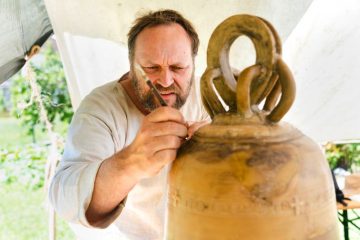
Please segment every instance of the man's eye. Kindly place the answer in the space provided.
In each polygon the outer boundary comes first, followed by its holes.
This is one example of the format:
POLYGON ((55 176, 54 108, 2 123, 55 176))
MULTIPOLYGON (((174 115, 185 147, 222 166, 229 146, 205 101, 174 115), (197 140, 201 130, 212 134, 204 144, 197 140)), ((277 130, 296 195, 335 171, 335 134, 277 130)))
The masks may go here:
POLYGON ((180 71, 186 68, 179 66, 171 66, 171 70, 174 71, 180 71))
POLYGON ((150 67, 146 67, 144 68, 146 72, 151 72, 151 73, 156 71, 160 68, 157 66, 148 66, 150 67))

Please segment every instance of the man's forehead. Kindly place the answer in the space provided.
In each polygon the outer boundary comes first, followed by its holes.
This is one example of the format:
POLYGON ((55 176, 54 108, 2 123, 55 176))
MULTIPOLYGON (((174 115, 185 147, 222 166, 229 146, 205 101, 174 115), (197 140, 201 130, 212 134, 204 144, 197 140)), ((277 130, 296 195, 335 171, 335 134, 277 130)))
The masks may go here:
POLYGON ((177 24, 169 24, 165 25, 161 25, 143 30, 139 35, 135 43, 135 47, 134 51, 136 59, 140 58, 147 63, 152 64, 156 64, 160 61, 165 61, 172 64, 184 64, 184 62, 191 62, 192 56, 191 42, 189 37, 185 30, 181 26, 177 24))
POLYGON ((135 41, 135 48, 137 47, 146 46, 147 49, 152 46, 156 46, 158 44, 166 46, 170 44, 173 45, 187 45, 191 47, 191 40, 189 36, 182 26, 173 22, 172 24, 164 24, 150 27, 146 28, 139 33, 135 41))
POLYGON ((149 51, 135 50, 135 60, 141 63, 141 64, 158 65, 182 65, 182 66, 191 64, 193 59, 190 51, 186 51, 189 53, 187 53, 183 51, 170 51, 162 49, 161 50, 149 51))

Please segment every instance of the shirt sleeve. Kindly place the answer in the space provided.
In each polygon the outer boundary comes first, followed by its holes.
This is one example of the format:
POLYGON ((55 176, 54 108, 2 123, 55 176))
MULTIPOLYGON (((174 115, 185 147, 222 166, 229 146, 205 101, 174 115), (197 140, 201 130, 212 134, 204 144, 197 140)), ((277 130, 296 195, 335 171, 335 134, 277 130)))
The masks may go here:
MULTIPOLYGON (((52 181, 49 191, 49 195, 50 201, 59 215, 66 220, 75 223, 79 223, 87 227, 91 227, 85 216, 86 210, 90 204, 97 172, 103 160, 113 155, 116 151, 116 149, 110 127, 102 120, 97 116, 85 113, 75 114, 69 129, 65 149, 62 160, 59 164, 57 171, 52 181)), ((96 226, 103 228, 108 226, 117 218, 125 204, 124 200, 103 222, 96 226)))

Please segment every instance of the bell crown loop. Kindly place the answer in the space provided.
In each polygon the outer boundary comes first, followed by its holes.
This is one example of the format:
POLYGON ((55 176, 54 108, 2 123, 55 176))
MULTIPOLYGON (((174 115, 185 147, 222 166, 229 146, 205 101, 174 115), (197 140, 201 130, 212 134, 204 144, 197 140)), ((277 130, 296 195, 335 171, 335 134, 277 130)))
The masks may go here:
POLYGON ((242 118, 250 118, 263 113, 267 122, 274 123, 279 122, 290 108, 295 98, 295 83, 291 72, 281 57, 282 52, 280 39, 277 33, 271 24, 265 20, 259 17, 243 14, 231 16, 222 22, 214 31, 209 41, 207 53, 207 68, 201 78, 201 90, 202 100, 205 107, 211 118, 218 114, 227 113, 225 112, 238 114, 242 118), (249 37, 255 47, 256 53, 256 60, 255 64, 245 69, 238 75, 234 74, 230 66, 229 59, 229 53, 231 45, 236 39, 243 35, 249 37), (264 100, 266 101, 260 111, 258 106, 264 100), (228 106, 229 110, 225 110, 224 103, 228 106), (218 98, 221 97, 222 101, 218 98))

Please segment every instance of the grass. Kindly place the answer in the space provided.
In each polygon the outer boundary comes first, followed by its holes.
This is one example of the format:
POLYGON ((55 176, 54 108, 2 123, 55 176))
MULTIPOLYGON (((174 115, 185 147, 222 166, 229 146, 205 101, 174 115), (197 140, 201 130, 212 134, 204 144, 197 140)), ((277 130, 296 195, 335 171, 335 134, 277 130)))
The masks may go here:
MULTIPOLYGON (((48 239, 48 215, 45 204, 45 194, 43 189, 39 189, 35 190, 31 189, 27 189, 19 183, 6 184, 0 182, 0 240, 37 240, 48 239)), ((0 147, 6 148, 14 146, 24 146, 32 142, 32 136, 27 136, 25 130, 22 128, 18 119, 2 114, 0 117, 0 147)), ((56 221, 56 238, 62 240, 75 240, 75 235, 64 221, 58 218, 56 221)), ((48 140, 46 134, 37 130, 36 133, 38 141, 48 140)))
MULTIPOLYGON (((13 117, 0 117, 0 146, 4 147, 14 145, 18 145, 22 146, 28 143, 32 143, 32 137, 27 135, 25 130, 21 125, 19 120, 13 117)), ((46 139, 46 134, 38 130, 36 131, 37 141, 41 141, 46 139)))
MULTIPOLYGON (((20 120, 14 117, 0 113, 0 147, 14 146, 15 145, 19 146, 23 146, 32 142, 33 142, 33 137, 26 134, 26 129, 21 126, 20 120)), ((37 142, 45 141, 49 140, 46 132, 42 132, 38 126, 35 130, 35 136, 37 142)), ((57 122, 54 130, 58 133, 65 134, 67 130, 67 125, 63 123, 57 122)))
MULTIPOLYGON (((12 184, 11 185, 5 184, 0 184, 0 231, 0 239, 13 240, 29 240, 48 239, 48 214, 44 203, 45 195, 44 191, 42 189, 34 190, 30 190, 18 185, 12 184)), ((57 227, 57 239, 66 240, 72 240, 76 238, 68 226, 62 219, 57 219, 56 229, 57 227)))

